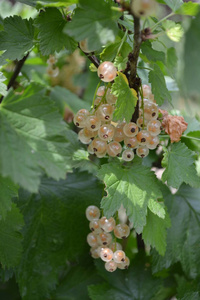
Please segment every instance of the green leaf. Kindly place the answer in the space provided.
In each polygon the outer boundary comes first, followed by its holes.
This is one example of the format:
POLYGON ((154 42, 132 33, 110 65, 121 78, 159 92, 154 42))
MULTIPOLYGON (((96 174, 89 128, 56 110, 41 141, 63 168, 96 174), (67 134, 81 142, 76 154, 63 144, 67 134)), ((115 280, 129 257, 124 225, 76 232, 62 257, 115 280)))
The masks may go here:
POLYGON ((3 267, 13 267, 17 265, 18 264, 21 257, 22 249, 22 236, 20 232, 21 229, 24 224, 23 221, 23 217, 13 202, 11 210, 7 212, 6 218, 4 220, 0 220, 0 238, 1 242, 0 245, 0 260, 3 267))
POLYGON ((140 159, 135 158, 130 168, 126 168, 118 163, 112 163, 104 164, 101 168, 98 173, 99 178, 104 181, 106 188, 107 196, 103 197, 101 205, 104 210, 104 214, 108 217, 112 216, 119 209, 122 203, 126 211, 128 216, 133 225, 138 230, 136 231, 141 232, 142 227, 146 224, 146 219, 148 202, 152 199, 156 200, 158 198, 162 196, 157 179, 153 172, 150 171, 150 168, 143 166, 140 159))
POLYGON ((92 0, 79 0, 80 8, 75 9, 75 14, 73 17, 72 21, 67 24, 65 28, 65 32, 71 36, 75 38, 75 40, 80 41, 86 38, 88 39, 88 47, 92 49, 97 49, 109 42, 114 42, 118 29, 116 21, 120 16, 119 12, 115 11, 111 9, 111 3, 99 0, 94 1, 92 0))
POLYGON ((189 116, 183 118, 185 119, 185 120, 188 124, 186 131, 185 130, 184 135, 186 135, 192 132, 200 131, 200 123, 197 119, 193 117, 187 117, 189 116))
POLYGON ((170 20, 165 20, 162 24, 162 25, 165 30, 167 35, 171 40, 175 42, 179 42, 183 36, 184 34, 184 30, 181 24, 179 23, 175 23, 174 21, 170 20))
POLYGON ((156 100, 156 102, 158 105, 162 105, 166 99, 167 100, 170 102, 171 102, 171 96, 166 86, 166 84, 164 76, 160 68, 157 64, 154 64, 153 67, 153 71, 152 69, 149 73, 149 82, 151 83, 152 91, 156 100))
POLYGON ((37 192, 40 181, 41 174, 45 171, 47 175, 58 180, 60 178, 65 178, 66 171, 72 169, 69 167, 70 157, 73 153, 73 149, 68 149, 69 144, 67 138, 68 130, 57 111, 52 100, 44 96, 46 90, 34 85, 30 85, 25 90, 22 95, 15 95, 12 90, 4 99, 1 105, 0 112, 0 128, 1 126, 0 145, 1 152, 0 159, 0 171, 3 177, 9 176, 12 180, 31 192, 37 192))
POLYGON ((183 3, 181 7, 176 12, 176 14, 180 14, 185 15, 194 16, 198 13, 199 9, 199 4, 197 3, 195 3, 191 1, 183 3))
POLYGON ((64 0, 60 1, 50 0, 40 0, 42 1, 34 0, 18 0, 18 2, 21 2, 31 6, 36 6, 38 9, 42 7, 66 7, 71 5, 74 4, 78 3, 78 0, 64 0))
POLYGON ((175 12, 176 11, 182 6, 183 2, 182 0, 164 0, 164 1, 172 10, 173 11, 175 12))
POLYGON ((199 30, 200 24, 200 11, 196 17, 192 19, 190 26, 185 36, 184 59, 183 79, 183 83, 185 87, 187 93, 188 93, 195 96, 200 94, 200 87, 199 82, 200 78, 199 73, 199 69, 198 67, 200 63, 199 51, 198 50, 200 46, 200 34, 199 30))
POLYGON ((3 53, 2 57, 5 59, 15 60, 16 59, 21 60, 24 56, 26 51, 28 51, 33 47, 34 29, 33 24, 33 20, 31 19, 27 20, 23 19, 19 16, 15 16, 11 17, 5 18, 4 23, 4 31, 0 31, 0 50, 7 50, 3 53))
POLYGON ((6 80, 6 77, 2 74, 4 73, 0 72, 0 95, 1 95, 5 96, 7 91, 7 88, 6 84, 2 83, 6 80))
POLYGON ((11 201, 12 197, 17 197, 18 193, 18 187, 8 178, 3 178, 1 175, 0 178, 0 220, 3 219, 4 221, 8 211, 11 210, 12 203, 11 201))
POLYGON ((164 255, 166 250, 166 244, 167 228, 170 227, 170 220, 168 216, 169 215, 166 215, 164 220, 160 218, 149 210, 148 211, 147 218, 147 222, 143 230, 142 237, 147 245, 150 245, 156 249, 160 255, 164 255))
POLYGON ((177 293, 177 299, 180 300, 188 300, 186 299, 195 300, 199 300, 200 298, 200 286, 198 278, 197 280, 189 281, 184 278, 185 277, 180 277, 176 275, 176 281, 178 282, 177 293))
POLYGON ((171 227, 168 231, 167 236, 167 245, 166 252, 164 257, 159 256, 154 250, 153 253, 153 271, 157 272, 165 268, 169 268, 173 264, 180 261, 183 269, 187 276, 188 277, 194 278, 199 275, 200 265, 200 252, 198 251, 200 242, 200 200, 199 202, 200 189, 194 189, 184 184, 174 196, 168 191, 165 197, 165 202, 167 206, 171 221, 171 227))
POLYGON ((85 211, 88 205, 95 205, 99 206, 103 188, 94 176, 88 174, 87 172, 81 173, 68 174, 67 180, 56 181, 49 179, 43 179, 38 194, 30 194, 24 191, 20 190, 18 204, 24 216, 26 226, 23 231, 24 241, 24 253, 19 267, 17 271, 17 278, 22 296, 24 300, 41 300, 49 298, 49 292, 55 290, 55 286, 58 282, 60 271, 69 261, 73 262, 78 261, 78 257, 89 251, 89 247, 86 242, 86 237, 89 232, 89 223, 85 216, 85 211))
POLYGON ((188 149, 186 145, 180 142, 179 143, 175 143, 171 145, 171 149, 166 150, 164 156, 162 163, 166 168, 162 176, 162 180, 163 182, 167 181, 167 184, 175 188, 179 188, 182 183, 184 182, 192 186, 193 187, 199 187, 200 185, 200 177, 197 176, 197 173, 195 167, 195 161, 193 157, 194 153, 190 150, 188 149))
POLYGON ((172 47, 170 48, 168 48, 167 51, 166 64, 168 69, 174 74, 174 73, 176 69, 178 59, 176 53, 176 49, 172 47))
POLYGON ((152 43, 151 45, 150 41, 146 41, 142 43, 141 48, 142 54, 146 56, 146 57, 150 62, 154 61, 152 62, 163 61, 161 62, 165 63, 165 53, 161 51, 158 51, 152 48, 152 43))
POLYGON ((137 94, 135 90, 129 87, 128 81, 126 77, 123 73, 119 72, 117 77, 116 77, 113 85, 112 86, 112 93, 116 96, 117 96, 116 108, 114 112, 114 120, 119 121, 119 120, 123 120, 125 118, 126 121, 129 122, 134 112, 137 101, 137 94))
POLYGON ((102 262, 96 263, 98 266, 98 270, 103 279, 107 281, 102 284, 96 285, 92 285, 88 287, 89 295, 92 300, 145 300, 151 300, 156 294, 159 290, 161 286, 162 282, 160 278, 154 278, 151 273, 151 270, 146 268, 144 265, 144 260, 138 255, 131 263, 130 267, 126 270, 117 270, 111 275, 106 271, 102 262))
POLYGON ((44 12, 43 10, 35 20, 34 25, 38 28, 39 32, 38 36, 40 47, 41 52, 42 54, 48 56, 46 55, 52 54, 56 51, 57 52, 61 51, 64 47, 71 53, 72 52, 77 48, 77 42, 75 42, 72 38, 67 35, 63 33, 63 29, 66 23, 66 22, 61 13, 58 9, 54 8, 47 8, 44 12))

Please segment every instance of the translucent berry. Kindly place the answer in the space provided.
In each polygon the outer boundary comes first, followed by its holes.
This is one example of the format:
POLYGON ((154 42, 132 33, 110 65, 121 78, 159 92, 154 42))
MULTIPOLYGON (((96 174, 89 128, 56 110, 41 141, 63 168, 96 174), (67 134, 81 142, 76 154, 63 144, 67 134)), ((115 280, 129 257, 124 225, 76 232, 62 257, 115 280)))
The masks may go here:
POLYGON ((132 10, 135 16, 137 16, 139 18, 143 16, 144 17, 146 17, 150 15, 154 14, 156 6, 156 4, 155 0, 136 0, 132 1, 132 10))
POLYGON ((143 85, 142 86, 143 96, 144 98, 148 98, 148 97, 151 92, 151 87, 145 84, 143 85))
POLYGON ((115 96, 111 93, 111 90, 110 87, 107 91, 106 96, 106 100, 108 104, 115 104, 116 103, 117 97, 115 96))
POLYGON ((84 129, 83 127, 83 132, 85 136, 85 137, 92 138, 97 136, 98 135, 98 131, 93 131, 89 130, 86 126, 84 129))
POLYGON ((102 232, 102 230, 99 224, 99 219, 92 219, 94 220, 90 221, 89 227, 91 231, 96 232, 94 233, 98 233, 102 232))
POLYGON ((140 146, 136 149, 136 153, 139 157, 143 158, 146 157, 149 153, 149 149, 145 146, 140 146))
POLYGON ((123 239, 129 236, 130 232, 130 229, 128 225, 124 224, 117 224, 119 225, 115 226, 114 230, 114 234, 117 238, 122 239, 123 237, 123 239))
POLYGON ((113 140, 117 142, 119 142, 123 141, 125 136, 123 130, 124 129, 117 126, 115 129, 115 133, 113 137, 113 140))
POLYGON ((85 144, 89 144, 91 141, 91 139, 90 138, 85 136, 84 131, 84 129, 81 129, 78 134, 78 138, 81 142, 81 143, 85 144))
POLYGON ((136 136, 134 137, 125 137, 124 142, 127 147, 135 149, 135 147, 136 149, 138 145, 138 141, 136 136))
POLYGON ((109 233, 103 232, 99 234, 97 238, 98 242, 101 247, 101 245, 104 246, 108 246, 112 241, 112 235, 109 233))
POLYGON ((48 60, 47 61, 48 64, 51 65, 56 63, 57 61, 58 60, 54 57, 56 56, 50 55, 48 60))
POLYGON ((149 132, 146 130, 141 130, 137 135, 137 139, 139 144, 141 145, 145 145, 151 140, 151 136, 149 132))
POLYGON ((47 74, 52 77, 54 77, 58 76, 59 72, 59 68, 58 67, 54 68, 50 65, 47 67, 47 74))
POLYGON ((99 255, 98 248, 91 248, 90 251, 90 255, 95 259, 99 258, 99 255))
POLYGON ((88 206, 86 210, 86 218, 90 221, 92 221, 94 219, 99 219, 100 215, 100 211, 98 207, 91 205, 93 206, 88 206))
POLYGON ((96 109, 100 103, 102 99, 101 97, 97 97, 94 102, 94 109, 96 109))
POLYGON ((132 150, 128 149, 127 149, 123 151, 122 155, 122 159, 125 161, 132 161, 134 157, 134 152, 132 150))
POLYGON ((88 43, 88 39, 87 38, 79 42, 79 46, 82 51, 86 53, 89 53, 95 50, 96 49, 93 49, 89 48, 88 43))
POLYGON ((122 262, 117 264, 117 267, 120 269, 128 269, 129 265, 130 265, 130 261, 128 257, 126 255, 125 259, 126 260, 122 262))
POLYGON ((152 136, 150 141, 148 142, 146 146, 150 149, 152 150, 156 148, 158 146, 159 142, 159 137, 157 136, 152 136))
POLYGON ((99 129, 101 125, 101 121, 100 120, 97 116, 93 115, 92 115, 90 116, 89 116, 86 118, 85 125, 89 130, 94 131, 98 130, 99 129))
POLYGON ((138 131, 138 126, 133 122, 131 122, 127 124, 123 127, 124 134, 128 137, 133 137, 137 135, 138 131))
POLYGON ((105 86, 100 86, 97 91, 96 95, 100 97, 102 97, 105 93, 105 86))
POLYGON ((117 268, 117 264, 113 261, 112 260, 110 261, 105 263, 105 269, 109 272, 114 272, 117 268))
POLYGON ((94 152, 92 144, 93 143, 89 144, 88 148, 87 149, 88 153, 90 154, 94 154, 94 152))
POLYGON ((143 129, 145 129, 147 125, 147 122, 144 118, 144 128, 143 127, 143 116, 141 116, 137 119, 137 123, 136 121, 138 127, 142 129, 143 129))
POLYGON ((109 248, 103 248, 102 250, 101 248, 100 257, 103 261, 108 262, 112 260, 113 256, 113 251, 109 248))
POLYGON ((114 252, 117 250, 122 250, 122 245, 120 243, 116 242, 117 243, 113 242, 110 246, 110 249, 114 252))
POLYGON ((113 125, 109 124, 104 124, 106 125, 102 125, 99 129, 98 132, 99 138, 105 141, 111 140, 113 138, 115 131, 115 127, 113 125))
POLYGON ((104 153, 106 151, 107 147, 107 142, 102 140, 99 138, 95 138, 92 142, 91 144, 93 148, 94 153, 104 153))
POLYGON ((110 82, 114 80, 117 74, 117 70, 113 63, 108 61, 106 61, 102 63, 98 68, 98 75, 102 81, 106 82, 110 82))
POLYGON ((107 152, 107 150, 105 150, 105 151, 101 153, 95 152, 95 154, 98 158, 102 158, 106 156, 107 152))
POLYGON ((126 258, 125 252, 122 250, 116 250, 113 255, 113 259, 116 263, 120 263, 125 261, 125 256, 126 258))
POLYGON ((122 147, 119 142, 113 141, 115 142, 112 142, 107 145, 107 152, 109 156, 113 157, 117 156, 121 153, 122 149, 122 147))
POLYGON ((113 230, 115 226, 115 221, 113 217, 110 217, 108 220, 106 217, 102 217, 99 221, 99 224, 102 229, 106 232, 110 232, 113 231, 113 230))
POLYGON ((96 115, 97 113, 98 118, 103 121, 111 121, 113 117, 113 115, 114 107, 112 105, 108 104, 102 104, 104 105, 100 105, 98 109, 96 115))
POLYGON ((86 123, 87 116, 86 116, 82 114, 76 114, 74 117, 73 121, 76 126, 80 128, 81 128, 85 127, 86 123))
POLYGON ((161 130, 161 122, 157 120, 152 120, 148 122, 147 126, 147 130, 149 131, 152 136, 158 136, 156 135, 160 134, 161 130))
POLYGON ((94 248, 94 247, 97 248, 98 246, 97 235, 96 234, 91 232, 91 234, 90 232, 87 236, 87 242, 90 246, 94 248))
POLYGON ((144 110, 144 117, 146 120, 157 119, 158 115, 158 108, 156 104, 148 101, 147 104, 145 101, 144 110))

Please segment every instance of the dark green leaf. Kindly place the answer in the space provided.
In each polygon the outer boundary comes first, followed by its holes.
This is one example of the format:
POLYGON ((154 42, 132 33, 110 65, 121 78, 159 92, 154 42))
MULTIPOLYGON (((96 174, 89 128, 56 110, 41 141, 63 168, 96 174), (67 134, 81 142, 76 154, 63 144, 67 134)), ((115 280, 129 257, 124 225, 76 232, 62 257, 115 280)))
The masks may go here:
POLYGON ((7 214, 7 212, 11 209, 12 203, 11 201, 12 197, 16 197, 18 194, 18 187, 8 178, 3 178, 1 175, 0 178, 0 220, 3 219, 4 221, 7 214))
POLYGON ((79 0, 63 0, 59 1, 51 0, 40 0, 42 1, 34 0, 18 0, 18 1, 26 4, 32 6, 36 6, 37 8, 46 7, 66 7, 79 2, 77 1, 79 0))
POLYGON ((142 43, 141 48, 142 54, 146 56, 146 57, 150 62, 154 61, 152 62, 163 61, 161 62, 165 63, 165 53, 161 51, 158 51, 152 48, 152 44, 148 41, 144 41, 146 42, 142 43))
POLYGON ((173 73, 174 73, 177 65, 177 61, 178 59, 176 53, 176 49, 172 47, 167 49, 166 65, 169 70, 173 73))
POLYGON ((2 74, 4 73, 0 72, 0 95, 1 95, 5 96, 7 89, 7 88, 6 84, 2 83, 6 80, 6 77, 2 74))

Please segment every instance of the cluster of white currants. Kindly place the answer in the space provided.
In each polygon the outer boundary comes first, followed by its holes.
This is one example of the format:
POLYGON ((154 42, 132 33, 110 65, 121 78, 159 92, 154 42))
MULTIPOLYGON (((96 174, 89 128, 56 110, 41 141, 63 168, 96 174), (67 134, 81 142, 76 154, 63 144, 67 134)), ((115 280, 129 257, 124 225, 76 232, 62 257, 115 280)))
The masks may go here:
POLYGON ((47 61, 48 65, 47 70, 47 74, 51 77, 56 77, 59 73, 59 68, 55 66, 55 65, 57 61, 58 60, 54 57, 56 56, 50 55, 48 60, 47 61))
POLYGON ((116 238, 121 239, 128 237, 130 233, 130 229, 128 225, 124 224, 120 224, 116 225, 115 219, 112 217, 108 219, 104 216, 100 218, 100 211, 98 207, 94 206, 88 206, 86 210, 86 218, 90 221, 89 225, 91 232, 87 236, 87 241, 90 247, 91 247, 90 252, 91 256, 96 259, 101 258, 105 263, 105 269, 110 272, 114 272, 117 268, 122 269, 127 269, 130 263, 129 258, 125 254, 120 243, 116 242, 116 238), (110 233, 113 232, 113 234, 110 233))
MULTIPOLYGON (((109 87, 101 86, 98 88, 91 112, 85 109, 82 109, 78 111, 74 118, 74 123, 77 127, 82 128, 79 132, 78 135, 79 140, 84 144, 89 144, 88 148, 88 152, 95 155, 100 158, 105 157, 107 153, 111 157, 119 156, 123 149, 122 158, 125 161, 131 161, 134 157, 134 149, 136 149, 136 154, 142 158, 147 156, 149 152, 149 149, 155 149, 159 142, 158 134, 161 132, 161 123, 157 120, 158 116, 158 108, 154 101, 154 97, 149 86, 145 85, 142 87, 144 100, 140 100, 140 115, 136 123, 132 122, 126 123, 125 121, 117 123, 112 122, 117 97, 112 94, 109 87), (124 144, 120 145, 122 141, 124 144)), ((99 77, 105 82, 113 80, 116 75, 116 70, 114 66, 111 62, 105 62, 99 66, 98 73, 99 77)))

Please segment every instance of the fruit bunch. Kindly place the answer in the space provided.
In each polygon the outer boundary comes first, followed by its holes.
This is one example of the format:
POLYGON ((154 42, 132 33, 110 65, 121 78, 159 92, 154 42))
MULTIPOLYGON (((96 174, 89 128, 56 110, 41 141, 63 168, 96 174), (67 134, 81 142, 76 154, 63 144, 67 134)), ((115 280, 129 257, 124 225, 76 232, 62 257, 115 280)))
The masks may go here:
MULTIPOLYGON (((78 111, 74 118, 74 124, 81 129, 78 134, 79 140, 84 144, 88 144, 88 152, 95 155, 100 158, 104 157, 107 154, 112 157, 120 156, 122 151, 122 159, 125 161, 131 161, 134 157, 134 149, 136 149, 136 154, 142 158, 147 156, 149 152, 149 149, 154 149, 158 146, 159 142, 158 136, 161 130, 161 124, 158 119, 158 108, 154 100, 154 96, 151 92, 151 88, 147 85, 143 85, 141 93, 140 106, 140 115, 136 122, 137 123, 124 121, 116 123, 112 122, 117 97, 111 93, 110 83, 106 86, 100 86, 96 92, 91 111, 84 109, 78 111)), ((116 69, 111 62, 105 62, 98 67, 98 74, 101 79, 106 82, 112 81, 115 77, 117 73, 116 69)))
POLYGON ((59 68, 57 67, 56 66, 57 59, 54 57, 56 56, 50 55, 48 60, 47 61, 48 66, 47 69, 47 74, 52 77, 56 77, 59 73, 59 68))
POLYGON ((86 210, 86 218, 90 221, 89 226, 91 232, 87 236, 87 241, 90 247, 91 247, 90 252, 91 256, 96 259, 101 258, 105 263, 105 269, 110 272, 114 272, 117 268, 122 269, 127 269, 130 263, 129 258, 125 254, 120 243, 116 242, 116 238, 120 239, 127 238, 130 233, 130 229, 128 225, 124 224, 116 224, 115 219, 112 217, 108 219, 104 216, 100 217, 100 211, 98 207, 94 206, 88 206, 86 210))

